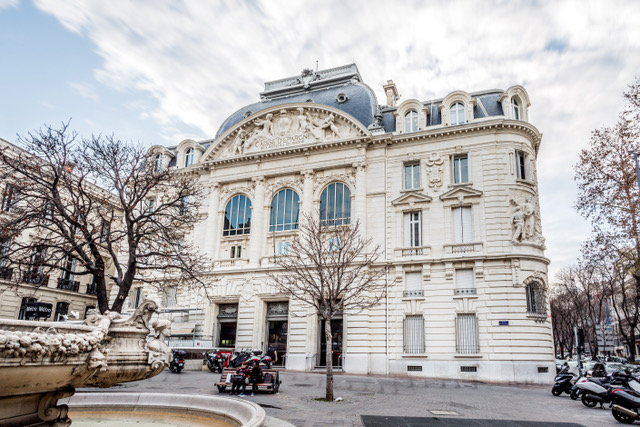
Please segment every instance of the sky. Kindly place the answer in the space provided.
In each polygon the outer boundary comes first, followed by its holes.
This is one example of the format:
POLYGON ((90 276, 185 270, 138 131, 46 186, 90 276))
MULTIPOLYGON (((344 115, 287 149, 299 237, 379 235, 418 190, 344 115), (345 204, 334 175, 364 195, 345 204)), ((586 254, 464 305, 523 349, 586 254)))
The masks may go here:
POLYGON ((590 225, 574 211, 577 189, 573 178, 579 152, 588 146, 591 130, 613 125, 624 106, 622 93, 640 72, 640 1, 557 1, 484 0, 480 1, 326 0, 180 1, 0 0, 0 137, 10 141, 44 125, 54 125, 71 120, 71 127, 83 135, 112 133, 119 139, 154 145, 174 145, 187 138, 212 139, 225 118, 243 106, 257 101, 266 81, 297 75, 305 68, 325 69, 356 62, 364 81, 375 91, 380 103, 384 103, 383 83, 392 78, 404 100, 414 98, 424 101, 443 97, 454 90, 475 91, 524 85, 530 97, 529 121, 544 134, 537 161, 542 225, 550 266, 550 280, 563 267, 576 263, 582 242, 589 237, 590 225))

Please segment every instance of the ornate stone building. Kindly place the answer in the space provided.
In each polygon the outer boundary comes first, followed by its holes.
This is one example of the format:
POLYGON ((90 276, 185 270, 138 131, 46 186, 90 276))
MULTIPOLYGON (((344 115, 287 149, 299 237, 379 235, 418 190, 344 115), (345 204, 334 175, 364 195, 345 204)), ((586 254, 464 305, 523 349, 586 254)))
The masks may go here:
POLYGON ((211 191, 202 219, 192 238, 215 261, 215 277, 205 299, 168 291, 170 307, 201 309, 204 314, 198 327, 212 337, 214 346, 263 348, 274 343, 288 369, 310 370, 325 364, 322 324, 310 309, 285 298, 269 286, 265 272, 274 268, 273 259, 286 254, 303 212, 348 224, 359 220, 365 235, 385 250, 379 264, 387 267, 388 297, 375 309, 334 319, 333 362, 348 372, 542 383, 551 382, 554 372, 552 333, 546 298, 548 260, 544 255, 535 164, 542 134, 528 122, 529 97, 523 86, 471 93, 456 91, 441 99, 425 101, 410 99, 398 104, 398 91, 391 80, 384 87, 387 105, 379 105, 373 90, 363 82, 355 64, 321 71, 304 70, 299 76, 267 82, 258 102, 239 109, 223 122, 214 138, 203 141, 186 140, 173 147, 152 146, 157 167, 170 167, 201 180, 211 191))

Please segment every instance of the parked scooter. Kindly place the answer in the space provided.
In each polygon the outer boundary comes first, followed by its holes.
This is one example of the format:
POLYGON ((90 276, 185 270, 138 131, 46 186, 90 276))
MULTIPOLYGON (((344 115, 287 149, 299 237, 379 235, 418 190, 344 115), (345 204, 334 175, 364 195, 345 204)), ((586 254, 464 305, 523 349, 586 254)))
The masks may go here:
POLYGON ((253 355, 258 359, 260 364, 264 365, 265 368, 270 369, 271 369, 272 365, 272 360, 270 356, 266 355, 262 355, 262 350, 256 349, 253 350, 253 355))
POLYGON ((569 372, 569 367, 567 366, 556 375, 555 379, 555 383, 551 390, 553 395, 558 396, 563 393, 571 394, 573 385, 574 385, 573 380, 575 376, 573 373, 569 372))
POLYGON ((184 367, 186 355, 186 352, 183 350, 172 350, 172 359, 169 365, 170 371, 176 373, 180 373, 184 367))
POLYGON ((640 397, 635 396, 632 392, 621 387, 612 387, 609 391, 609 397, 612 403, 612 415, 619 423, 631 424, 636 420, 640 419, 640 397))
POLYGON ((209 370, 215 373, 216 371, 222 373, 225 366, 225 364, 229 357, 228 353, 214 352, 205 352, 204 354, 207 360, 207 365, 209 370))
POLYGON ((602 408, 605 403, 611 403, 611 396, 609 391, 612 386, 622 386, 629 393, 640 395, 640 383, 633 377, 623 372, 616 372, 609 377, 603 378, 585 378, 580 380, 577 384, 579 388, 583 390, 581 400, 584 405, 588 407, 595 407, 599 402, 602 408))
POLYGON ((230 360, 228 365, 234 368, 236 368, 240 367, 243 361, 245 361, 249 362, 251 355, 250 351, 247 349, 241 349, 234 351, 233 355, 230 360))

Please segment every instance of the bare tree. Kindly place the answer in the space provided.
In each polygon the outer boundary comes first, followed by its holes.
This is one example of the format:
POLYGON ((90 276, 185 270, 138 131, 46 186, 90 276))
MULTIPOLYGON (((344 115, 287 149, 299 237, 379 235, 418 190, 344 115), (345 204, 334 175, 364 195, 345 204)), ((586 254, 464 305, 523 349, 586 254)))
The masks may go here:
POLYGON ((624 307, 614 305, 620 328, 628 343, 631 357, 635 357, 635 337, 638 313, 640 309, 640 203, 634 159, 632 153, 639 151, 638 138, 640 134, 640 80, 636 80, 624 95, 629 104, 614 127, 606 127, 592 132, 589 147, 581 152, 579 162, 575 167, 579 191, 576 209, 594 225, 591 239, 585 246, 586 258, 597 262, 600 267, 600 275, 606 283, 614 303, 623 301, 624 307))
POLYGON ((386 284, 382 279, 385 268, 374 264, 380 255, 380 246, 372 247, 371 240, 362 238, 358 221, 350 226, 331 223, 323 223, 311 216, 305 216, 301 222, 297 238, 291 243, 288 255, 276 257, 275 263, 281 270, 270 273, 270 277, 281 292, 285 293, 293 299, 312 306, 320 319, 324 320, 324 333, 326 341, 326 401, 334 401, 333 385, 332 334, 331 319, 340 314, 354 314, 377 305, 386 294, 386 284))
POLYGON ((57 270, 80 276, 93 275, 99 311, 121 311, 134 281, 147 282, 171 278, 196 285, 211 264, 185 239, 199 219, 198 214, 204 190, 195 178, 164 168, 156 168, 143 146, 120 142, 112 136, 83 138, 68 129, 68 123, 63 123, 59 129, 47 126, 24 137, 19 136, 17 142, 23 149, 8 145, 0 151, 0 175, 3 185, 3 212, 0 216, 0 231, 7 244, 1 259, 19 273, 13 275, 15 281, 28 282, 35 286, 46 284, 49 272, 57 270), (111 279, 119 289, 110 308, 106 284, 111 279))

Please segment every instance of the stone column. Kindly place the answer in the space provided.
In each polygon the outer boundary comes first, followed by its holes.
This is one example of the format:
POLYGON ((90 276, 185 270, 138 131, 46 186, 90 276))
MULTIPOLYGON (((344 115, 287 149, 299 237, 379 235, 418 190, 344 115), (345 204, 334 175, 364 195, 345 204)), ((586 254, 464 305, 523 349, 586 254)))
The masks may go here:
POLYGON ((355 194, 355 218, 360 221, 360 228, 361 236, 366 239, 367 237, 367 228, 366 219, 367 215, 366 208, 366 162, 360 162, 352 164, 356 171, 355 178, 356 183, 355 184, 356 189, 355 194))
POLYGON ((264 176, 253 177, 252 180, 255 185, 255 195, 252 203, 251 230, 249 257, 250 264, 259 265, 262 254, 263 241, 266 237, 266 232, 263 222, 265 208, 264 206, 265 188, 264 184, 265 180, 264 176))
POLYGON ((205 239, 203 247, 203 252, 212 259, 215 255, 214 251, 216 246, 219 246, 220 240, 220 234, 218 228, 218 224, 219 184, 214 182, 211 186, 211 192, 208 199, 207 216, 205 224, 205 239))
POLYGON ((300 172, 304 177, 303 189, 302 200, 302 207, 301 205, 299 220, 302 221, 305 216, 314 214, 313 209, 313 189, 314 173, 313 169, 307 169, 300 172))

